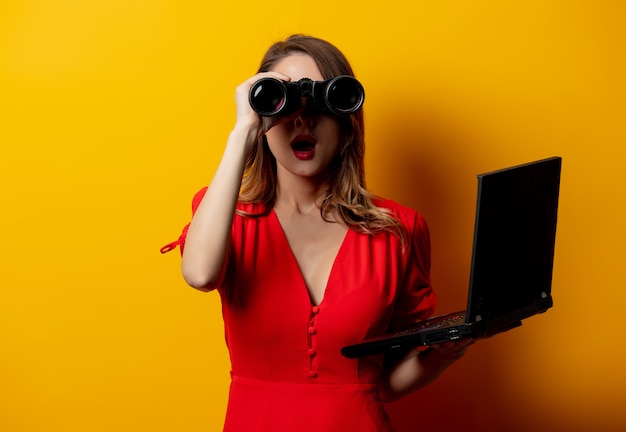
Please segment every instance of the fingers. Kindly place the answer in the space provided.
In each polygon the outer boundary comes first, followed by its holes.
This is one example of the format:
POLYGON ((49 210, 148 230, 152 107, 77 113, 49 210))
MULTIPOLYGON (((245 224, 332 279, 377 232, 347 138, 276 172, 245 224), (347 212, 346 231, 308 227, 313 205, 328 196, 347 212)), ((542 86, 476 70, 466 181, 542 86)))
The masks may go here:
POLYGON ((434 345, 431 347, 443 360, 448 361, 455 361, 461 358, 466 352, 468 348, 476 342, 476 340, 471 338, 467 338, 456 341, 451 341, 440 344, 434 345))
POLYGON ((261 122, 260 116, 251 108, 249 101, 249 93, 252 86, 259 80, 263 78, 272 78, 284 81, 290 81, 290 77, 281 73, 273 71, 257 73, 256 74, 237 86, 235 96, 237 108, 237 121, 243 123, 257 126, 262 125, 263 131, 264 132, 270 128, 275 123, 276 119, 270 119, 270 121, 265 121, 261 122))
POLYGON ((262 72, 255 75, 251 77, 242 83, 237 87, 237 94, 242 94, 247 98, 251 87, 259 80, 263 78, 273 78, 284 81, 290 81, 290 77, 278 72, 270 71, 268 72, 262 72))
POLYGON ((291 81, 290 77, 282 73, 274 71, 270 71, 266 72, 262 72, 258 73, 250 78, 244 82, 249 88, 257 81, 263 78, 274 78, 283 81, 291 81))

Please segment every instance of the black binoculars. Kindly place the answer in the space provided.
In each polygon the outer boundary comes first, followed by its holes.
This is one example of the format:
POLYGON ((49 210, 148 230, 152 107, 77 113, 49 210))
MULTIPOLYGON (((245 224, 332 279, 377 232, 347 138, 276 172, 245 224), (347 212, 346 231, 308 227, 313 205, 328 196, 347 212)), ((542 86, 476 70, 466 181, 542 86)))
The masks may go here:
POLYGON ((314 81, 308 78, 303 78, 296 82, 287 82, 271 78, 263 78, 257 81, 251 88, 249 94, 250 106, 261 116, 269 116, 286 115, 301 107, 301 97, 310 97, 316 108, 323 112, 338 115, 349 115, 359 110, 364 100, 364 90, 361 84, 353 76, 342 75, 323 81, 314 81))

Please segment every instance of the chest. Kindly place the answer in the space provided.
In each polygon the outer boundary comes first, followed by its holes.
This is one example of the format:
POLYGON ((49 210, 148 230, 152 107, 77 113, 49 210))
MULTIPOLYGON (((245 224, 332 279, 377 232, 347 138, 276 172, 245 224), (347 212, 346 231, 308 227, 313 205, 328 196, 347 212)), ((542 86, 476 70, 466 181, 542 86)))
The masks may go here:
POLYGON ((337 224, 327 224, 327 230, 313 224, 300 225, 288 223, 282 224, 273 212, 261 218, 236 218, 233 226, 226 282, 220 291, 226 305, 262 321, 266 314, 285 314, 285 307, 289 310, 302 308, 307 315, 312 305, 336 308, 345 314, 345 305, 353 305, 359 314, 378 314, 374 311, 389 305, 401 285, 406 279, 406 271, 411 267, 396 236, 380 233, 375 235, 361 234, 337 224))
POLYGON ((292 255, 296 262, 309 295, 312 304, 319 304, 323 300, 333 268, 341 249, 345 242, 348 230, 343 224, 324 221, 319 214, 307 217, 276 214, 279 224, 292 255))
POLYGON ((277 218, 271 214, 261 219, 244 218, 236 220, 231 245, 228 282, 218 290, 222 296, 224 318, 229 338, 234 345, 235 335, 245 335, 245 346, 258 342, 259 348, 277 344, 287 346, 307 340, 307 330, 314 318, 318 337, 329 337, 338 343, 332 347, 339 353, 340 345, 361 340, 367 336, 379 334, 387 328, 397 294, 405 278, 406 264, 395 236, 361 234, 352 230, 331 232, 320 235, 317 229, 286 224, 282 227, 277 218), (319 314, 312 316, 311 312, 314 305, 319 305, 319 314), (328 244, 334 245, 335 253, 327 254, 328 244))

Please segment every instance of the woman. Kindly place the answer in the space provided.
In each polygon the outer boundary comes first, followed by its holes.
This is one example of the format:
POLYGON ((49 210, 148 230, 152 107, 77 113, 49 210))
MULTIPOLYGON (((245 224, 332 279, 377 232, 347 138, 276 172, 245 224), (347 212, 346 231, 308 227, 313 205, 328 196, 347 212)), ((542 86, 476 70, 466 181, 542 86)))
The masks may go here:
POLYGON ((303 96, 299 107, 289 115, 261 117, 250 107, 249 95, 252 84, 265 77, 294 83, 305 77, 318 82, 341 75, 355 76, 344 55, 330 43, 310 36, 295 35, 270 47, 257 74, 236 89, 237 117, 218 168, 209 187, 200 191, 193 200, 194 217, 177 242, 164 247, 165 251, 181 246, 183 276, 190 286, 206 291, 217 289, 221 296, 226 334, 232 365, 232 381, 224 431, 392 431, 382 402, 394 400, 429 383, 464 353, 470 342, 451 343, 423 350, 415 350, 385 368, 381 355, 351 360, 340 356, 341 347, 400 328, 432 315, 436 301, 429 281, 430 249, 428 227, 421 215, 392 201, 372 196, 365 188, 363 122, 362 110, 342 117, 319 110, 309 98, 303 96))

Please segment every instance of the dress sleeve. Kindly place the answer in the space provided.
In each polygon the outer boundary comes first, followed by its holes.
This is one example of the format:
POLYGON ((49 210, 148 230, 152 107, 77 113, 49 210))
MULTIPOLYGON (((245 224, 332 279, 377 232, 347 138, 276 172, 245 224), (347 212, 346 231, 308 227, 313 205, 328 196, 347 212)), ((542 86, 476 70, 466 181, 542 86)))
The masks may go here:
MULTIPOLYGON (((173 250, 178 246, 180 247, 181 256, 184 250, 184 246, 186 238, 187 233, 189 228, 189 222, 183 229, 181 234, 177 240, 166 245, 161 248, 160 251, 163 254, 169 252, 173 250)), ((203 198, 208 188, 204 187, 194 195, 192 202, 192 215, 195 213, 203 198)))
POLYGON ((407 266, 405 276, 396 296, 394 311, 389 330, 400 330, 414 323, 430 317, 434 312, 436 304, 436 297, 431 285, 430 277, 431 255, 430 235, 428 225, 422 215, 418 213, 414 213, 409 223, 404 225, 408 228, 407 233, 407 266))

